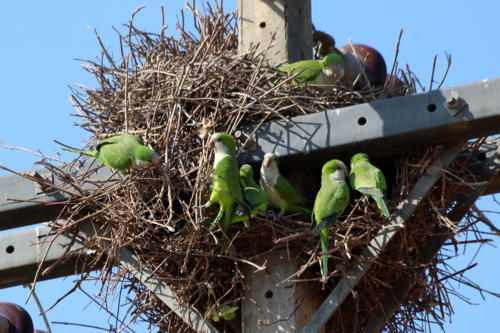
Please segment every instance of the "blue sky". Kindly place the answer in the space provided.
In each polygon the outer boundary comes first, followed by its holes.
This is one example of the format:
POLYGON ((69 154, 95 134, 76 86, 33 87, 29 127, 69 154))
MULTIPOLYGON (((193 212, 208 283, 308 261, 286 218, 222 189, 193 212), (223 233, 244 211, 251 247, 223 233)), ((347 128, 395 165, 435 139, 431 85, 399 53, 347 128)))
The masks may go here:
MULTIPOLYGON (((112 28, 128 22, 131 13, 145 2, 131 1, 92 1, 45 2, 33 1, 10 1, 3 4, 0 13, 0 61, 3 65, 0 83, 0 140, 8 145, 24 147, 51 155, 60 148, 52 141, 56 139, 73 146, 79 146, 89 135, 74 125, 76 118, 69 116, 75 112, 69 100, 70 92, 67 85, 82 84, 93 87, 94 82, 75 59, 94 59, 100 55, 100 49, 93 33, 86 25, 97 30, 106 46, 118 52, 118 41, 112 28)), ((437 78, 445 70, 444 51, 452 54, 452 66, 444 86, 452 86, 500 76, 499 56, 500 50, 500 21, 497 16, 500 11, 500 4, 495 1, 422 1, 413 6, 401 1, 360 1, 355 8, 351 2, 312 0, 312 15, 315 26, 335 36, 338 47, 347 44, 347 38, 351 37, 354 43, 365 43, 378 49, 385 58, 387 65, 391 67, 399 29, 404 29, 398 60, 401 67, 407 63, 424 84, 428 86, 434 53, 438 54, 437 78)), ((479 306, 471 306, 452 297, 456 313, 446 330, 455 332, 490 331, 500 307, 500 300, 487 296, 485 301, 476 293, 461 285, 460 290, 479 306)), ((47 314, 50 320, 85 323, 106 327, 106 314, 91 306, 82 311, 89 302, 88 298, 75 293, 47 314)), ((487 246, 473 259, 480 264, 466 275, 486 288, 500 291, 500 269, 497 258, 500 253, 498 248, 487 246)), ((38 283, 37 292, 44 305, 48 306, 70 288, 73 277, 38 283)), ((150 1, 136 18, 136 25, 146 30, 158 32, 161 27, 160 1, 150 1)), ((31 168, 37 159, 27 153, 0 148, 0 164, 19 171, 31 168)), ((0 290, 0 301, 10 301, 23 304, 27 291, 21 287, 0 290)), ((166 20, 170 27, 175 27, 175 18, 185 1, 173 0, 165 3, 166 20)), ((52 325, 54 332, 88 332, 89 328, 83 328, 52 325)), ((31 300, 26 307, 31 313, 37 328, 44 327, 31 300)), ((480 207, 499 211, 490 198, 482 198, 479 202, 480 207)), ((471 258, 461 257, 455 260, 457 268, 465 267, 471 258)), ((236 9, 236 1, 225 1, 224 8, 236 9)), ((135 331, 147 331, 142 324, 135 331)), ((499 224, 499 216, 492 216, 493 221, 499 224)), ((67 154, 63 157, 68 160, 74 157, 67 154)))

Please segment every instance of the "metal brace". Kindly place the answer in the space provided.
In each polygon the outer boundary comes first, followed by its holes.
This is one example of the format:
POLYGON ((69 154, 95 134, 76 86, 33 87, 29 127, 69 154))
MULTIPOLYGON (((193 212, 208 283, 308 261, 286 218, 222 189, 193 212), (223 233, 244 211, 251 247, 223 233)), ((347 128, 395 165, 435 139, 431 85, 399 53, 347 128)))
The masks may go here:
POLYGON ((454 90, 446 97, 446 101, 445 106, 448 111, 451 115, 453 117, 454 117, 460 113, 467 105, 467 103, 462 99, 457 91, 454 90))
POLYGON ((241 150, 244 152, 252 152, 257 150, 257 146, 255 140, 247 134, 239 130, 238 130, 234 133, 234 137, 242 144, 241 150))
POLYGON ((35 193, 36 195, 43 194, 52 194, 56 192, 57 192, 57 190, 51 186, 46 183, 54 184, 54 177, 53 173, 49 172, 42 174, 35 170, 34 170, 27 173, 34 178, 33 180, 35 187, 35 193))

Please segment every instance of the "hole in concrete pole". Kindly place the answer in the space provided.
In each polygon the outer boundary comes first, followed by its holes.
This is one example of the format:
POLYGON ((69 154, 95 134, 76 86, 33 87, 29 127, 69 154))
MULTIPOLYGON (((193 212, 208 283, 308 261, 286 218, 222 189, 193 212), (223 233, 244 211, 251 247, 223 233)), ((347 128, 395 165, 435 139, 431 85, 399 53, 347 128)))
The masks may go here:
POLYGON ((266 23, 264 21, 259 24, 259 25, 261 28, 265 28, 266 27, 266 23))
POLYGON ((267 290, 264 295, 265 298, 268 299, 269 299, 273 297, 273 292, 271 290, 267 290))
POLYGON ((7 245, 6 252, 10 254, 14 252, 14 246, 10 245, 8 247, 7 245))
POLYGON ((366 124, 367 121, 365 117, 360 117, 358 120, 358 125, 362 126, 366 124))
POLYGON ((432 103, 430 104, 428 104, 427 109, 429 112, 434 112, 436 109, 436 105, 432 103))

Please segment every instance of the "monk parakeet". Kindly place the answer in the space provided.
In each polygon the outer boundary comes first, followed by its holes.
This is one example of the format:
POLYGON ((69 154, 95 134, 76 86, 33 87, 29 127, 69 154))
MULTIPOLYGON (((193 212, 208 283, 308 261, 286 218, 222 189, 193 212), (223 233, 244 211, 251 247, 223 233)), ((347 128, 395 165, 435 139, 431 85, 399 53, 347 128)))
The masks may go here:
POLYGON ((253 170, 251 166, 247 164, 245 164, 240 167, 240 180, 244 190, 244 195, 248 200, 252 208, 251 215, 254 216, 258 215, 259 211, 266 211, 267 207, 268 201, 266 193, 255 181, 253 175, 253 170))
MULTIPOLYGON (((213 223, 217 223, 224 215, 223 225, 224 233, 226 233, 229 225, 231 222, 231 218, 235 204, 240 208, 244 208, 243 193, 240 183, 240 179, 236 157, 236 143, 234 137, 225 133, 216 133, 211 136, 208 145, 215 149, 215 154, 213 171, 210 176, 211 182, 211 192, 209 200, 204 206, 206 208, 210 207, 213 203, 218 203, 220 207, 218 215, 213 223)), ((221 243, 224 244, 224 237, 221 243)))
MULTIPOLYGON (((239 175, 240 173, 240 182, 243 188, 244 198, 246 202, 249 207, 250 215, 253 216, 257 216, 260 211, 266 211, 268 202, 266 193, 255 181, 253 175, 253 169, 249 164, 245 164, 240 167, 239 175)), ((231 223, 243 222, 247 228, 249 225, 248 221, 249 217, 247 213, 242 211, 238 211, 232 214, 231 223)))
MULTIPOLYGON (((348 170, 344 163, 339 160, 333 159, 324 164, 322 170, 321 183, 321 187, 316 197, 313 210, 313 218, 319 228, 317 230, 320 234, 320 240, 323 253, 328 251, 329 233, 328 226, 337 219, 344 210, 348 204, 350 199, 350 191, 345 179, 348 175, 348 170)), ((328 274, 328 257, 325 253, 322 257, 322 276, 325 278, 328 274)))
POLYGON ((279 218, 287 211, 295 213, 303 213, 310 216, 311 212, 306 206, 304 202, 291 185, 279 172, 277 157, 274 153, 266 153, 262 162, 260 183, 266 194, 270 205, 275 208, 280 208, 279 218))
POLYGON ((123 134, 104 139, 96 146, 95 150, 88 151, 62 148, 63 150, 68 152, 85 154, 99 159, 107 166, 111 168, 118 169, 122 174, 126 174, 129 169, 138 169, 155 165, 159 165, 160 161, 159 155, 154 151, 144 145, 141 137, 135 135, 123 134))
POLYGON ((291 64, 280 67, 279 70, 293 74, 299 73, 294 79, 293 83, 296 84, 299 82, 315 85, 333 85, 344 76, 344 64, 343 59, 339 54, 331 53, 320 60, 304 60, 291 64))
POLYGON ((390 214, 384 200, 387 187, 385 178, 381 170, 371 164, 367 155, 363 153, 357 153, 351 159, 351 171, 349 177, 351 187, 366 196, 371 196, 376 202, 378 207, 387 218, 390 214))

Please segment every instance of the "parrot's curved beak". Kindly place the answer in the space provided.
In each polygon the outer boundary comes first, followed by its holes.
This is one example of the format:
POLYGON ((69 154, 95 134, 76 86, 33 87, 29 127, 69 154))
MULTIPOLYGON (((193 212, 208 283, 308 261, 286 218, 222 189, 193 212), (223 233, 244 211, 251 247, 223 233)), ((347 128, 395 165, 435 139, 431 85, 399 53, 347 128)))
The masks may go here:
POLYGON ((215 145, 214 140, 211 139, 208 143, 208 145, 210 148, 214 148, 215 145))
POLYGON ((346 178, 350 177, 349 176, 349 172, 346 168, 344 172, 346 178))
POLYGON ((264 162, 264 166, 267 168, 269 168, 272 161, 272 159, 270 158, 265 158, 263 164, 264 162))

